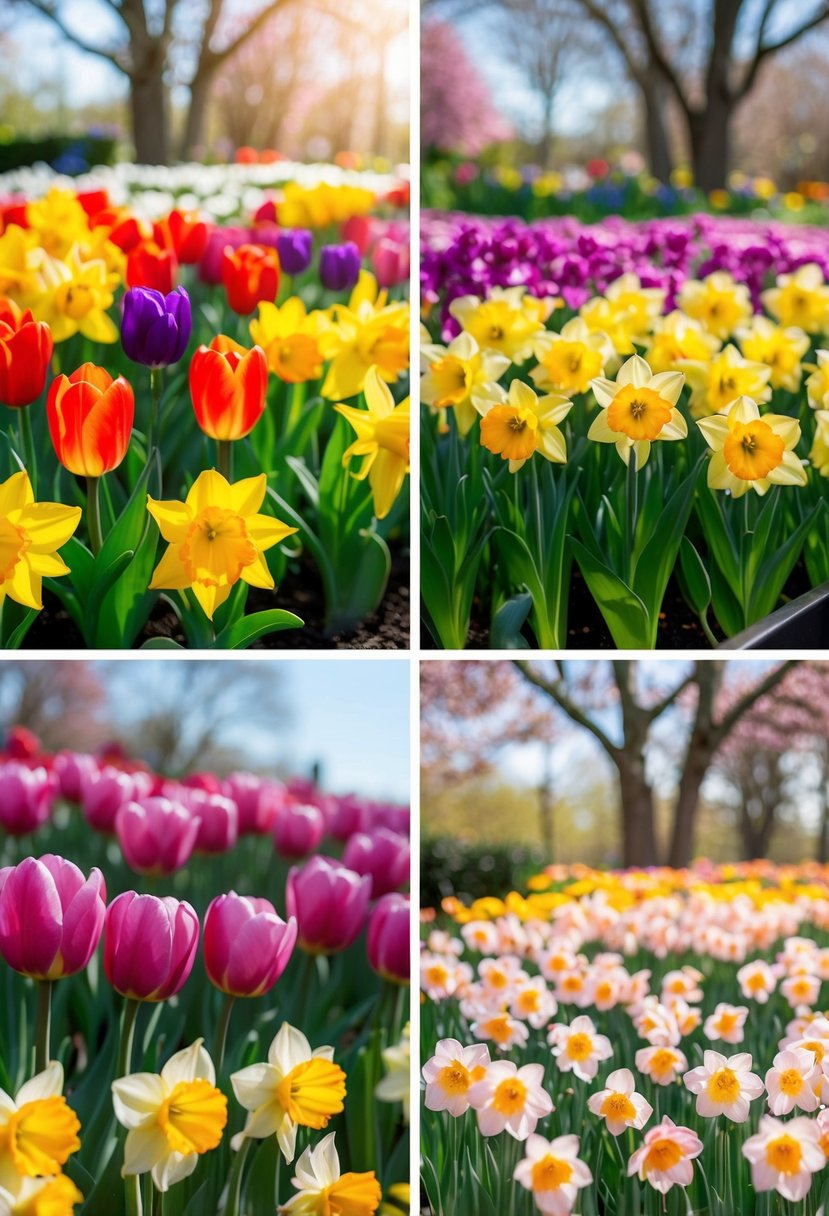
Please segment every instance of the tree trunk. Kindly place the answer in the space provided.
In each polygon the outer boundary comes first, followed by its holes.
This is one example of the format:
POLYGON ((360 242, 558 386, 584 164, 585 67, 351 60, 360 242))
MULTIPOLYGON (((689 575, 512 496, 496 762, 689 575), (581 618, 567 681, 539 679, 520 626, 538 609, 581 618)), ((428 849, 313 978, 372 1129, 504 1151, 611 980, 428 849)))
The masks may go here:
POLYGON ((199 70, 190 85, 190 98, 185 127, 180 148, 181 160, 193 160, 197 158, 197 154, 204 137, 203 133, 213 71, 203 71, 199 70))
POLYGON ((674 812, 674 822, 668 864, 675 868, 683 868, 689 864, 693 854, 695 822, 700 800, 700 790, 710 762, 711 749, 703 745, 692 735, 687 761, 680 778, 680 782, 674 812))
POLYGON ((645 119, 645 133, 649 173, 660 182, 667 183, 670 179, 673 167, 673 163, 665 120, 666 93, 664 89, 658 81, 654 81, 641 87, 645 119))
POLYGON ((543 776, 538 792, 538 799, 540 831, 546 864, 552 864, 554 860, 554 807, 551 766, 551 745, 547 744, 545 751, 545 758, 543 776))
POLYGON ((644 867, 657 865, 659 861, 657 848, 653 791, 645 779, 644 759, 641 754, 623 752, 617 759, 623 828, 623 866, 628 867, 644 867))
POLYGON ((140 76, 132 77, 130 103, 136 163, 166 165, 169 157, 169 134, 166 90, 163 80, 163 60, 154 70, 147 70, 140 76))
POLYGON ((706 193, 725 186, 730 164, 730 130, 734 107, 728 100, 716 95, 708 101, 704 110, 692 114, 689 120, 689 128, 695 184, 706 193))

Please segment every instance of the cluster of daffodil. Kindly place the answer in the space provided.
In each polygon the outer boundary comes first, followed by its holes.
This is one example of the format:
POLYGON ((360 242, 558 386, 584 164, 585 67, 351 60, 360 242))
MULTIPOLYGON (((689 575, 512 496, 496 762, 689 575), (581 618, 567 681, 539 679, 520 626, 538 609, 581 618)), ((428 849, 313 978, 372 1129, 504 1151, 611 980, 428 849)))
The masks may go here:
POLYGON ((681 285, 674 300, 627 272, 571 315, 558 297, 537 298, 520 288, 493 288, 486 299, 463 295, 448 306, 457 337, 435 343, 424 325, 421 397, 429 421, 424 442, 424 595, 427 618, 436 643, 464 646, 474 592, 489 606, 493 644, 513 643, 528 615, 537 641, 546 647, 565 644, 570 561, 574 558, 617 646, 654 647, 664 595, 672 575, 712 643, 709 609, 723 633, 731 636, 774 609, 801 554, 807 582, 815 586, 829 578, 825 539, 829 438, 829 288, 818 265, 808 263, 769 286, 756 307, 748 288, 723 270, 681 285), (456 539, 452 548, 445 543, 444 520, 456 539))
POLYGON ((41 608, 44 578, 90 646, 129 646, 146 636, 147 622, 162 592, 189 645, 246 646, 267 632, 302 626, 299 617, 269 605, 290 561, 312 563, 323 585, 329 632, 352 629, 381 602, 391 565, 387 537, 406 543, 407 512, 400 492, 408 470, 408 234, 392 210, 406 202, 349 184, 302 186, 288 182, 259 208, 246 227, 222 227, 200 215, 173 209, 152 224, 129 207, 113 205, 104 189, 76 193, 54 187, 42 198, 15 201, 0 208, 0 404, 7 406, 0 470, 4 553, 0 575, 4 646, 19 646, 41 608), (263 610, 244 616, 250 590, 263 610))
POLYGON ((819 866, 777 868, 766 862, 746 865, 612 873, 553 866, 531 881, 529 894, 479 900, 469 907, 447 900, 441 924, 428 915, 421 957, 423 1079, 422 1180, 434 1212, 489 1213, 603 1216, 818 1214, 829 1200, 829 1026, 824 986, 829 974, 829 869, 819 866))

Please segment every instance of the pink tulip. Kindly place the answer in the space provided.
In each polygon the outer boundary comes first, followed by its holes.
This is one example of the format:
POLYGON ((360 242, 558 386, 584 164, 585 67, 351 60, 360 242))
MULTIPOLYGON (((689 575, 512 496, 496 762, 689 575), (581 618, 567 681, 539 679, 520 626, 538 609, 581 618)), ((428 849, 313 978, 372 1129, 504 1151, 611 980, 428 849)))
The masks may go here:
POLYGON ((399 983, 408 983, 410 978, 410 932, 411 922, 409 897, 396 893, 390 893, 380 899, 369 915, 367 937, 367 951, 370 964, 373 970, 384 979, 399 983))
POLYGON ((379 828, 371 833, 357 833, 348 840, 343 855, 343 864, 358 874, 371 876, 372 884, 372 899, 376 899, 407 884, 409 875, 410 848, 408 839, 384 828, 379 828))
POLYGON ((377 241, 371 255, 371 261, 379 286, 387 288, 408 280, 410 265, 410 254, 408 246, 403 243, 390 238, 385 237, 377 241))
POLYGON ((283 857, 293 860, 297 860, 315 851, 323 838, 325 827, 325 821, 321 811, 315 806, 292 805, 287 807, 277 815, 273 831, 273 835, 276 851, 283 857))
POLYGON ((282 802, 284 791, 282 786, 275 782, 266 782, 251 773, 236 772, 226 779, 224 792, 237 804, 239 820, 239 834, 264 834, 270 831, 274 818, 282 802))
POLYGON ((222 254, 225 247, 229 246, 235 249, 244 244, 249 243, 251 238, 249 230, 237 227, 215 227, 210 234, 198 270, 198 277, 201 282, 215 286, 221 283, 221 272, 222 254))
POLYGON ((338 841, 345 842, 355 833, 367 831, 371 825, 372 809, 368 803, 352 795, 346 795, 334 799, 329 825, 329 832, 338 841))
POLYGON ((102 873, 93 867, 87 879, 74 864, 50 853, 38 859, 29 856, 17 865, 0 873, 0 953, 11 968, 31 977, 52 980, 75 974, 85 968, 96 948, 103 928, 106 906, 106 889, 102 873))
POLYGON ((206 971, 212 983, 226 994, 238 997, 257 997, 270 990, 283 973, 290 959, 297 937, 297 922, 292 918, 285 922, 277 915, 272 904, 267 900, 240 896, 232 891, 214 899, 208 907, 204 924, 204 955, 206 971))
POLYGON ((87 822, 98 831, 110 834, 114 833, 116 816, 121 806, 132 800, 147 796, 152 788, 152 776, 142 772, 129 773, 109 765, 81 775, 81 791, 80 802, 87 822))
POLYGON ((43 767, 32 767, 16 761, 9 761, 0 766, 0 823, 7 833, 16 836, 25 835, 37 829, 49 819, 58 783, 43 767))
POLYGON ((365 923, 370 896, 371 880, 368 876, 361 877, 337 861, 317 855, 300 868, 292 867, 288 877, 286 891, 286 904, 289 917, 296 917, 300 947, 311 953, 334 953, 345 949, 355 941, 365 923))
POLYGON ((58 782, 60 797, 75 804, 81 802, 84 779, 91 777, 98 772, 98 764, 94 756, 70 751, 62 751, 55 756, 52 769, 58 782))
POLYGON ((193 850, 200 822, 182 804, 163 797, 149 797, 141 800, 125 803, 116 814, 115 829, 126 863, 138 873, 170 875, 186 864, 193 850))
POLYGON ((123 996, 137 1000, 156 1001, 165 1000, 179 991, 187 979, 193 966, 199 935, 199 919, 190 904, 170 897, 160 898, 129 891, 118 896, 108 907, 104 924, 104 971, 111 985, 123 996))
POLYGON ((208 794, 198 790, 188 791, 186 804, 197 823, 197 831, 194 852, 209 854, 219 854, 229 851, 236 844, 238 833, 238 812, 236 804, 230 799, 219 794, 208 794))
POLYGON ((374 819, 374 827, 384 827, 395 833, 408 837, 410 829, 410 811, 408 806, 390 805, 382 805, 377 807, 374 819))

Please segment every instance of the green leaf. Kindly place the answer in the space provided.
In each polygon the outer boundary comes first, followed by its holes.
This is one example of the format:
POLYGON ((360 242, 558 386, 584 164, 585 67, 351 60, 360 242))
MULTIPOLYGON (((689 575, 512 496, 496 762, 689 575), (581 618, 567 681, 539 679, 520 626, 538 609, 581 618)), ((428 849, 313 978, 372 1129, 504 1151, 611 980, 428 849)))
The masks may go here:
POLYGON ((215 646, 222 649, 245 649, 258 639, 271 633, 293 628, 302 628, 305 624, 299 617, 289 611, 276 609, 257 612, 244 617, 230 625, 217 636, 215 646))
POLYGON ((4 649, 13 650, 19 649, 27 634, 39 613, 39 609, 29 609, 4 642, 4 649))
POLYGON ((153 637, 142 643, 141 649, 161 650, 166 649, 185 649, 182 645, 170 637, 153 637))
POLYGON ((711 583, 708 573, 697 550, 688 537, 683 536, 680 547, 680 564, 685 594, 694 612, 700 617, 704 615, 710 605, 712 596, 711 583))
POLYGON ((493 617, 489 644, 491 649, 529 649, 529 644, 520 631, 525 623, 533 606, 532 596, 528 593, 522 593, 514 596, 501 605, 493 617))
POLYGON ((573 540, 573 546, 576 558, 593 597, 610 631, 616 646, 622 649, 652 649, 655 644, 655 625, 651 623, 645 604, 623 580, 605 565, 597 560, 581 542, 573 540))

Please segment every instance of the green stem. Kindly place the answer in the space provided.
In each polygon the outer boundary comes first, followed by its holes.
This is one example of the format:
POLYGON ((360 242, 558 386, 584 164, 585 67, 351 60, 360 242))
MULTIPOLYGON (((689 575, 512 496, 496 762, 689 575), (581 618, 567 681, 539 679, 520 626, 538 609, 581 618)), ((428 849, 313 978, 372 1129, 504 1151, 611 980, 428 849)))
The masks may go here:
POLYGON ((223 1066, 228 1030, 236 997, 228 994, 225 998, 217 1026, 214 1051, 214 1059, 217 1075, 221 1074, 223 1066))
POLYGON ((103 543, 100 508, 100 477, 87 477, 87 526, 90 540, 90 544, 93 554, 97 556, 102 547, 103 543))
POLYGON ((244 1167, 250 1148, 250 1139, 245 1139, 235 1157, 231 1171, 228 1186, 228 1197, 224 1216, 238 1216, 240 1205, 241 1186, 244 1167))
POLYGON ((151 409, 147 435, 147 447, 148 459, 154 448, 160 408, 160 401, 163 389, 163 368, 151 368, 150 373, 151 401, 151 409))
POLYGON ((700 624, 707 639, 713 650, 720 645, 709 624, 707 615, 708 611, 707 608, 699 617, 700 624))
POLYGON ((51 1001, 52 997, 53 980, 39 980, 37 988, 37 1006, 35 1044, 35 1073, 40 1073, 47 1067, 50 1057, 51 1001))
POLYGON ((140 1187, 140 1176, 136 1174, 132 1175, 128 1175, 124 1176, 125 1206, 126 1216, 143 1216, 143 1208, 140 1187))
POLYGON ((219 473, 230 483, 233 477, 233 457, 232 442, 228 440, 217 440, 217 468, 219 473))
POLYGON ((636 449, 632 446, 627 466, 626 491, 627 521, 627 585, 632 588, 634 572, 634 556, 638 511, 637 458, 636 449))
POLYGON ((153 1216, 163 1216, 164 1206, 164 1192, 161 1191, 154 1187, 153 1188, 153 1201, 152 1210, 153 1216))
POLYGON ((287 432, 290 433, 301 418, 305 402, 306 386, 305 382, 298 382, 293 384, 290 395, 290 402, 287 423, 287 432))
POLYGON ((131 1067, 132 1051, 136 1019, 140 1004, 138 1000, 127 998, 124 1005, 119 1045, 116 1073, 118 1078, 128 1075, 131 1067))
POLYGON ((32 487, 34 498, 37 499, 37 467, 34 452, 34 446, 29 407, 23 407, 20 411, 20 424, 21 440, 26 468, 32 487))

